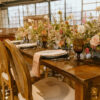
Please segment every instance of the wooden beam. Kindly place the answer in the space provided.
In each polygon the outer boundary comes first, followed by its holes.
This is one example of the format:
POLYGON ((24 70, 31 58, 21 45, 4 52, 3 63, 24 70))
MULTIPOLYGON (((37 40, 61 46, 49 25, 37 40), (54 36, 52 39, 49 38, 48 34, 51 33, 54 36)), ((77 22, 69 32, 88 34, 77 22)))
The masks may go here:
MULTIPOLYGON (((44 2, 48 2, 48 0, 17 0, 15 1, 10 1, 4 2, 0 4, 0 8, 6 8, 10 6, 22 5, 26 4, 39 3, 44 2)), ((53 1, 58 1, 56 0, 50 0, 53 1)))

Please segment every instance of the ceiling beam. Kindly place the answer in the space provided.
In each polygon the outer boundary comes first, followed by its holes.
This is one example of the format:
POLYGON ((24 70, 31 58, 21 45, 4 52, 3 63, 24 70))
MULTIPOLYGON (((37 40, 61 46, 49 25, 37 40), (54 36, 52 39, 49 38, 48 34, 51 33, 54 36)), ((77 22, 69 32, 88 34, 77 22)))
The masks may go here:
POLYGON ((13 1, 10 1, 4 2, 0 4, 0 8, 4 9, 5 8, 12 6, 22 5, 36 3, 44 2, 53 1, 58 1, 56 0, 17 0, 13 1))

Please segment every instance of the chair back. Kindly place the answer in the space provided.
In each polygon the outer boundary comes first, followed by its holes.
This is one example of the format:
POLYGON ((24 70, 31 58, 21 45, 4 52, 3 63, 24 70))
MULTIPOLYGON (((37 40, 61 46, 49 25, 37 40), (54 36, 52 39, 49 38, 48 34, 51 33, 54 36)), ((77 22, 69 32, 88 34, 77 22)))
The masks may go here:
POLYGON ((8 52, 10 52, 11 55, 13 60, 14 66, 12 66, 13 73, 14 75, 18 90, 21 94, 26 100, 32 100, 32 87, 30 74, 27 66, 25 62, 23 61, 25 61, 18 48, 15 48, 17 47, 13 44, 12 44, 10 40, 6 40, 4 41, 6 48, 7 46, 8 52))
POLYGON ((0 63, 1 67, 0 65, 1 68, 0 69, 4 72, 8 72, 9 68, 8 66, 9 66, 8 62, 9 63, 8 59, 9 61, 6 49, 1 41, 0 42, 0 63))
POLYGON ((9 81, 9 85, 11 85, 12 79, 12 77, 10 69, 10 60, 6 49, 3 43, 3 42, 0 41, 0 69, 1 73, 4 72, 8 75, 9 81))

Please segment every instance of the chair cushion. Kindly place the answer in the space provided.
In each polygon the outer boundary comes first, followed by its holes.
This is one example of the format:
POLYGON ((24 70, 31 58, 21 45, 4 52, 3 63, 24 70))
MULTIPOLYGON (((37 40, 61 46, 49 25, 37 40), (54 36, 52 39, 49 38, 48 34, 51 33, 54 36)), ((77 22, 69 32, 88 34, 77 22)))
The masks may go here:
POLYGON ((22 93, 18 93, 18 97, 19 99, 17 100, 27 100, 20 94, 22 93))
POLYGON ((3 72, 2 72, 1 76, 3 76, 1 77, 8 81, 9 79, 7 73, 3 72))
MULTIPOLYGON (((41 80, 37 82, 33 85, 32 86, 32 92, 33 100, 75 100, 75 91, 65 83, 63 82, 58 81, 56 78, 50 77, 48 78, 46 78, 41 80)), ((24 99, 20 93, 18 94, 19 100, 25 100, 25 97, 24 99)))
POLYGON ((32 86, 32 91, 33 99, 36 100, 75 100, 75 91, 65 83, 57 80, 56 78, 50 77, 48 78, 46 78, 41 80, 37 82, 33 85, 32 86))

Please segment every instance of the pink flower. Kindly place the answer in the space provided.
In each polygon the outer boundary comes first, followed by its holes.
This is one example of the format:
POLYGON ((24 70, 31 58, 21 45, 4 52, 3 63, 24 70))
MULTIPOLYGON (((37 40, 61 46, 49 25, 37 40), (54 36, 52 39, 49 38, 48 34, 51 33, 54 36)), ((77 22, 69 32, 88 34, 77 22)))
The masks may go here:
POLYGON ((63 30, 61 28, 60 30, 60 34, 63 34, 63 30))
POLYGON ((52 27, 49 23, 48 28, 48 29, 52 29, 52 27))
POLYGON ((90 52, 88 47, 87 49, 86 47, 85 52, 88 54, 90 52))
POLYGON ((94 35, 90 41, 91 48, 92 46, 93 48, 99 45, 100 40, 99 39, 99 35, 95 35, 95 37, 94 35))

